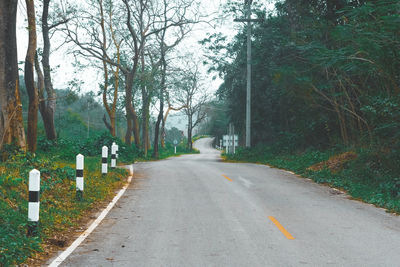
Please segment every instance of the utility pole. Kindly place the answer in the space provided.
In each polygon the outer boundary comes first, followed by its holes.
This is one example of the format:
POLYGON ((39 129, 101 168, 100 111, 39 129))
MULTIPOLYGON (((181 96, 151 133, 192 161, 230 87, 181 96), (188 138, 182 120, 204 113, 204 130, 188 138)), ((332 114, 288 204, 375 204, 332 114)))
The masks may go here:
POLYGON ((251 57, 252 59, 251 52, 251 38, 252 26, 251 22, 262 22, 262 19, 251 19, 251 8, 252 0, 245 0, 246 15, 246 19, 235 19, 234 22, 247 22, 247 82, 246 86, 247 91, 246 98, 246 147, 251 147, 251 57))
POLYGON ((89 138, 90 130, 90 123, 89 108, 89 103, 90 105, 89 100, 88 98, 87 103, 87 125, 88 123, 87 130, 87 138, 89 138))
POLYGON ((245 0, 247 3, 247 56, 247 87, 246 108, 246 147, 250 148, 251 146, 251 29, 251 4, 252 0, 245 0))

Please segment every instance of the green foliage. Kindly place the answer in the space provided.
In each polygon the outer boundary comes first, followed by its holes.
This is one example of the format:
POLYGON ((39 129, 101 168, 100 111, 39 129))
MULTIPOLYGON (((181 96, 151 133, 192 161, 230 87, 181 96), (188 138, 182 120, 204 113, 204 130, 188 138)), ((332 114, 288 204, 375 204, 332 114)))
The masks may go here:
POLYGON ((59 159, 71 161, 71 162, 75 160, 77 154, 82 154, 85 156, 94 156, 101 155, 102 146, 107 146, 110 151, 113 141, 119 146, 119 160, 126 162, 132 162, 142 153, 133 145, 129 146, 124 143, 118 138, 114 137, 108 132, 97 132, 92 134, 92 137, 72 140, 71 139, 59 138, 54 141, 47 140, 45 136, 40 136, 38 139, 38 153, 45 153, 53 155, 53 159, 59 159))
POLYGON ((23 214, 24 209, 15 207, 13 208, 4 201, 2 196, 0 199, 0 266, 11 266, 25 261, 28 256, 34 251, 40 251, 40 238, 30 237, 26 237, 26 222, 27 224, 26 214, 23 214))
POLYGON ((203 138, 209 137, 209 135, 201 134, 199 135, 197 135, 193 136, 192 141, 193 142, 194 142, 202 138, 203 138))
MULTIPOLYGON (((254 10, 257 16, 265 18, 264 23, 254 23, 252 47, 252 144, 267 143, 271 145, 277 142, 283 143, 288 150, 304 150, 310 146, 322 148, 327 148, 339 142, 344 144, 377 143, 390 147, 398 138, 398 120, 400 65, 400 36, 397 31, 400 20, 398 13, 400 5, 399 1, 390 0, 368 1, 337 1, 329 6, 329 1, 323 2, 286 0, 277 3, 275 13, 267 16, 261 11, 254 10)), ((245 131, 246 81, 246 44, 245 39, 246 27, 230 42, 221 34, 211 35, 201 43, 209 48, 208 62, 211 71, 218 71, 224 82, 218 90, 219 97, 226 103, 230 120, 243 137, 245 131)), ((233 3, 229 5, 229 10, 238 14, 242 4, 233 3)), ((218 136, 217 129, 211 133, 218 136)))
MULTIPOLYGON (((170 143, 167 143, 165 148, 160 147, 159 150, 159 157, 156 159, 165 159, 170 157, 183 155, 186 154, 195 154, 200 153, 199 151, 195 149, 191 150, 188 149, 185 141, 181 141, 177 146, 177 152, 175 155, 174 146, 174 145, 170 143)), ((143 153, 139 154, 137 160, 140 161, 146 161, 153 160, 155 159, 151 157, 153 151, 151 148, 148 152, 148 156, 146 158, 143 153)))
POLYGON ((173 144, 174 140, 176 140, 180 143, 183 137, 183 132, 178 129, 179 128, 173 127, 170 129, 166 129, 166 131, 165 142, 168 143, 173 144))

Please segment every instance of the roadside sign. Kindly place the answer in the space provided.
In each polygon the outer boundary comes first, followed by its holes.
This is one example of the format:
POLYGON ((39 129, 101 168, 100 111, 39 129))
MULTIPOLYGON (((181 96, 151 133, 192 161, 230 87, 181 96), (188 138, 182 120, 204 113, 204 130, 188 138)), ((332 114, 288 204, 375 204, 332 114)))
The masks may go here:
MULTIPOLYGON (((232 144, 232 138, 228 135, 223 135, 223 147, 231 146, 232 144)), ((235 146, 238 146, 238 139, 239 141, 238 135, 234 135, 235 146)))

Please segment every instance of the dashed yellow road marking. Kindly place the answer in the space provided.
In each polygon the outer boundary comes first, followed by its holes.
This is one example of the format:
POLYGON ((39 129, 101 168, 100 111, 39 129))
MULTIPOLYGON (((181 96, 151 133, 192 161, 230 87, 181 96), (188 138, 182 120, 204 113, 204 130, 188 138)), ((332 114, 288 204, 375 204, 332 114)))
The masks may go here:
POLYGON ((294 240, 295 238, 280 224, 274 217, 270 216, 268 218, 272 221, 281 232, 285 235, 287 239, 294 240))
POLYGON ((231 179, 225 175, 222 175, 223 177, 232 182, 232 179, 231 179))

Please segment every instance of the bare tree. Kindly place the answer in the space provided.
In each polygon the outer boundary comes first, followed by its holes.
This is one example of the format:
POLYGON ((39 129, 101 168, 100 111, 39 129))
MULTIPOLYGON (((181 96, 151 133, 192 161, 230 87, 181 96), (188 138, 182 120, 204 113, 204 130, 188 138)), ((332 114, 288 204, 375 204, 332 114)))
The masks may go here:
MULTIPOLYGON (((51 36, 58 27, 68 22, 70 13, 62 14, 55 6, 53 9, 53 16, 50 16, 49 12, 51 0, 43 0, 43 4, 41 22, 41 26, 43 41, 42 63, 43 69, 42 76, 38 76, 39 80, 41 77, 44 81, 39 81, 38 91, 39 101, 39 109, 44 125, 46 136, 48 140, 54 140, 57 138, 56 133, 54 118, 56 106, 56 94, 52 84, 50 60, 51 46, 51 36)), ((37 73, 41 73, 40 66, 35 63, 37 73)))
POLYGON ((166 93, 166 86, 168 62, 166 58, 168 52, 172 51, 185 37, 192 29, 193 25, 198 22, 198 16, 191 16, 191 19, 186 18, 189 8, 195 6, 196 2, 194 0, 188 1, 172 1, 162 0, 163 8, 160 20, 163 21, 162 30, 157 35, 157 42, 159 47, 160 61, 159 59, 161 78, 158 97, 160 105, 159 108, 159 112, 155 126, 154 144, 153 157, 158 157, 158 146, 160 134, 160 125, 161 123, 161 143, 163 144, 165 129, 165 120, 170 110, 174 108, 169 104, 166 115, 164 117, 164 96, 166 93), (167 36, 168 26, 170 22, 174 22, 176 30, 173 35, 174 37, 169 45, 166 40, 167 36), (168 10, 176 10, 170 16, 168 10))
MULTIPOLYGON (((154 94, 155 86, 146 84, 149 67, 153 68, 157 66, 163 69, 162 64, 166 52, 177 44, 190 27, 184 27, 196 21, 196 12, 188 17, 188 10, 194 6, 195 0, 177 0, 171 1, 161 0, 157 1, 153 0, 122 0, 124 5, 113 11, 118 13, 118 21, 110 20, 109 26, 115 25, 115 31, 122 42, 119 48, 116 44, 111 49, 112 43, 103 36, 110 36, 109 30, 105 35, 104 26, 104 15, 101 9, 103 0, 92 0, 89 5, 97 7, 83 11, 79 18, 68 23, 65 32, 69 41, 81 48, 73 52, 83 56, 97 59, 103 62, 105 73, 105 80, 108 80, 107 64, 121 71, 124 75, 125 89, 125 105, 127 121, 127 130, 124 141, 129 144, 133 133, 136 146, 144 148, 145 155, 150 145, 149 134, 149 108, 154 94), (149 64, 149 48, 157 40, 162 47, 158 64, 149 64), (166 44, 165 39, 167 35, 166 30, 178 28, 181 34, 173 44, 166 44), (139 127, 139 121, 134 104, 141 103, 142 136, 140 138, 139 127), (135 89, 140 89, 141 102, 134 101, 135 89), (124 57, 123 63, 114 55, 119 49, 124 57)), ((112 5, 112 0, 107 0, 108 5, 112 5)), ((155 127, 159 133, 159 122, 155 127)), ((162 88, 160 95, 162 97, 164 93, 162 88)), ((105 82, 105 92, 107 86, 105 82)), ((165 84, 160 87, 165 88, 165 84)))
POLYGON ((25 149, 26 147, 26 142, 22 116, 22 108, 19 91, 18 62, 17 55, 16 24, 17 0, 11 0, 7 1, 0 1, 0 85, 0 150, 4 143, 9 144, 13 142, 20 148, 25 149))
POLYGON ((134 134, 135 145, 140 146, 140 141, 138 119, 133 103, 133 97, 132 88, 137 69, 139 58, 139 48, 137 36, 131 24, 131 9, 124 7, 127 3, 125 0, 123 6, 117 6, 110 0, 92 0, 83 5, 87 5, 78 12, 79 15, 67 23, 63 31, 66 34, 67 42, 75 44, 79 49, 73 50, 73 53, 88 59, 93 58, 100 61, 104 72, 104 82, 102 90, 103 99, 103 103, 110 119, 110 124, 104 117, 104 122, 112 134, 115 134, 115 120, 116 104, 119 85, 119 72, 121 71, 125 78, 125 105, 127 121, 127 131, 125 137, 125 142, 131 145, 132 130, 134 134), (110 69, 113 73, 114 79, 114 90, 111 107, 108 103, 107 97, 109 92, 109 73, 110 69), (125 62, 121 63, 121 49, 123 41, 125 44, 125 62), (125 23, 120 22, 121 17, 126 17, 125 23), (129 31, 123 28, 123 24, 127 24, 129 31))
POLYGON ((171 110, 174 111, 179 111, 186 107, 187 106, 183 105, 179 107, 175 108, 171 103, 167 95, 167 101, 168 107, 163 117, 161 127, 161 145, 164 149, 165 147, 165 125, 168 117, 171 110))
POLYGON ((182 94, 179 98, 179 102, 185 106, 183 110, 186 115, 188 120, 187 131, 188 140, 187 147, 190 150, 192 150, 192 132, 195 127, 206 118, 207 113, 205 109, 208 98, 207 94, 203 86, 199 68, 199 64, 191 65, 193 64, 188 64, 184 74, 179 84, 182 89, 182 94))
MULTIPOLYGON (((115 129, 116 109, 118 96, 119 82, 120 59, 121 55, 120 54, 121 40, 117 40, 116 34, 114 30, 113 23, 113 12, 112 1, 109 4, 108 17, 109 15, 109 34, 115 47, 116 61, 117 65, 114 70, 112 66, 110 67, 114 77, 114 88, 111 107, 110 106, 107 99, 108 93, 109 82, 108 73, 109 64, 104 60, 102 61, 103 65, 104 77, 104 83, 102 95, 103 103, 107 113, 110 120, 109 124, 104 114, 103 120, 106 126, 109 130, 112 136, 115 136, 116 132, 115 129)), ((103 46, 103 57, 107 56, 106 52, 107 48, 107 33, 105 27, 105 22, 103 6, 102 0, 99 1, 100 13, 100 22, 101 30, 103 38, 102 42, 103 46)))

